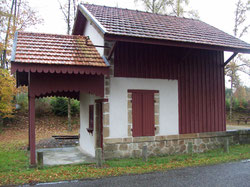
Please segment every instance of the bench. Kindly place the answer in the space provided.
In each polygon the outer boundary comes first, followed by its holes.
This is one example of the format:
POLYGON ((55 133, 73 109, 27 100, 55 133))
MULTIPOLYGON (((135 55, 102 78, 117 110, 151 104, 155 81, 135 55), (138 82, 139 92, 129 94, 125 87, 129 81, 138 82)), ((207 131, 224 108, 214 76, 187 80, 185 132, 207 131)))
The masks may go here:
POLYGON ((250 117, 241 117, 237 120, 236 121, 238 122, 238 126, 242 120, 243 123, 244 121, 246 125, 247 123, 250 119, 250 117))

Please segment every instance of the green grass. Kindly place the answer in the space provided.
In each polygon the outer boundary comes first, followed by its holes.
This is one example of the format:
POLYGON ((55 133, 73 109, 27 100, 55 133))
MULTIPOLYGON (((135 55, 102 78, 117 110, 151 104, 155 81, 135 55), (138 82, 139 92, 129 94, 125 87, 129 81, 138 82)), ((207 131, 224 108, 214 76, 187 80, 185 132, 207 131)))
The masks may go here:
POLYGON ((152 172, 191 166, 209 165, 246 159, 250 159, 250 144, 246 145, 236 145, 230 147, 230 153, 224 153, 222 149, 213 150, 205 153, 189 155, 190 154, 182 155, 178 155, 155 157, 151 157, 146 163, 139 159, 115 159, 106 161, 103 168, 96 168, 94 164, 84 164, 63 166, 47 167, 40 169, 34 168, 32 169, 28 167, 28 163, 27 152, 17 149, 21 145, 10 145, 7 147, 0 146, 0 185, 30 183, 55 181, 80 179, 91 178, 98 178, 108 176, 115 176, 127 174, 134 174, 152 172))
POLYGON ((26 169, 28 165, 28 160, 25 151, 20 151, 10 150, 12 151, 4 152, 0 151, 0 172, 17 171, 21 171, 26 169))

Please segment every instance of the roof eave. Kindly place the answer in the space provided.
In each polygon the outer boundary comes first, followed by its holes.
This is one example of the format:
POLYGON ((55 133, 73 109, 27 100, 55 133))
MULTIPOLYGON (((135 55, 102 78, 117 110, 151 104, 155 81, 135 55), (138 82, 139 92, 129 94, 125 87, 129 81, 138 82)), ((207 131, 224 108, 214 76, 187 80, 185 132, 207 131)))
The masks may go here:
POLYGON ((17 72, 26 72, 26 73, 30 72, 35 73, 35 72, 40 73, 48 73, 67 74, 77 74, 96 75, 109 75, 109 66, 92 66, 76 65, 56 64, 52 64, 32 63, 25 63, 13 61, 11 63, 11 74, 13 74, 17 72))
POLYGON ((105 34, 107 31, 105 27, 93 16, 91 12, 89 12, 85 6, 81 4, 79 4, 78 7, 80 11, 88 20, 93 22, 102 33, 105 34))
POLYGON ((221 51, 227 51, 241 53, 249 53, 250 55, 250 48, 242 48, 232 47, 213 45, 196 43, 184 42, 173 41, 169 40, 156 39, 150 38, 137 37, 129 36, 119 35, 107 33, 104 35, 104 39, 106 40, 115 41, 132 42, 149 44, 162 45, 178 47, 182 47, 200 49, 212 50, 221 51))

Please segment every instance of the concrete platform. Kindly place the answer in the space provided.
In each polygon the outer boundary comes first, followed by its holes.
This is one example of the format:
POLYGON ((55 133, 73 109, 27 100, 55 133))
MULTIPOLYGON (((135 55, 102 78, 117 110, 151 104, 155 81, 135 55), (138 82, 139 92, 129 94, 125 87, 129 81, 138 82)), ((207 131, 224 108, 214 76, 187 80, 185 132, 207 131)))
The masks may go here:
POLYGON ((87 163, 91 163, 95 162, 95 158, 92 157, 86 153, 82 152, 79 148, 80 147, 65 147, 63 148, 54 148, 38 149, 37 152, 43 152, 43 158, 44 164, 45 166, 62 165, 72 164, 87 163))
POLYGON ((226 125, 226 129, 229 130, 241 130, 250 129, 250 125, 226 125))

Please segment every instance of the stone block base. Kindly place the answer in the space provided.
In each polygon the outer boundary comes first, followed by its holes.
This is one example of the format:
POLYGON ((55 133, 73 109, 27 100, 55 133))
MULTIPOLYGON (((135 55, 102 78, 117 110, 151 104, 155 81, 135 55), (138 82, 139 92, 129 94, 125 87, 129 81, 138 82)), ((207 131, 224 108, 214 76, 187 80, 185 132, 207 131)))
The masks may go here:
POLYGON ((195 153, 199 153, 214 149, 219 148, 223 146, 226 138, 228 138, 230 144, 241 144, 250 143, 250 130, 238 131, 218 132, 204 133, 188 134, 163 136, 139 137, 117 138, 104 138, 104 144, 103 151, 105 159, 117 158, 140 157, 142 156, 142 150, 143 146, 147 146, 148 155, 151 156, 163 155, 180 154, 188 153, 192 152, 195 153))

